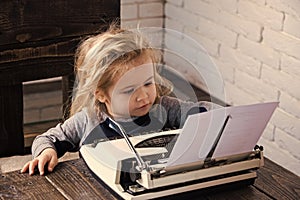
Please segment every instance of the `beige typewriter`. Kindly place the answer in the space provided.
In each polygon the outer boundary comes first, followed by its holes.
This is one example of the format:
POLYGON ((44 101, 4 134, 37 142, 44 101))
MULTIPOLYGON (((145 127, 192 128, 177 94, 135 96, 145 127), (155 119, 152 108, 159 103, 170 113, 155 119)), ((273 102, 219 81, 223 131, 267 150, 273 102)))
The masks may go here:
POLYGON ((228 184, 236 182, 246 182, 252 185, 257 175, 256 171, 264 165, 263 148, 256 145, 261 135, 278 103, 275 102, 250 105, 246 106, 228 107, 218 109, 204 113, 195 114, 188 117, 182 129, 153 133, 144 134, 133 137, 128 137, 122 128, 117 123, 115 124, 122 133, 124 138, 113 140, 100 140, 93 143, 82 146, 80 152, 86 163, 93 173, 113 191, 118 195, 124 199, 150 199, 155 198, 228 184))

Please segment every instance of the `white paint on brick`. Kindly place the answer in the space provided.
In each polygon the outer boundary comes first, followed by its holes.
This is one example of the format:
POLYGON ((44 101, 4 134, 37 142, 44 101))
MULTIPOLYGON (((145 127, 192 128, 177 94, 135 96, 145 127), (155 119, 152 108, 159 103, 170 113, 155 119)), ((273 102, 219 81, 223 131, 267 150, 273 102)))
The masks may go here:
POLYGON ((259 102, 259 98, 258 100, 257 97, 245 91, 244 88, 240 88, 233 84, 226 82, 225 83, 225 90, 226 102, 230 104, 231 105, 246 105, 259 102))
POLYGON ((266 4, 266 0, 249 0, 252 2, 256 4, 261 6, 265 6, 266 4))
POLYGON ((231 30, 244 36, 249 39, 253 40, 254 41, 260 41, 261 39, 261 24, 260 26, 257 22, 251 21, 252 20, 242 18, 240 15, 236 14, 232 14, 225 12, 221 11, 216 18, 217 18, 216 22, 231 30))
POLYGON ((166 17, 165 20, 165 27, 167 27, 169 29, 181 32, 183 32, 184 28, 184 25, 178 21, 170 18, 168 17, 166 17))
POLYGON ((235 84, 241 88, 245 88, 243 89, 248 92, 260 100, 260 102, 273 101, 277 101, 278 99, 278 92, 277 88, 264 82, 260 79, 254 77, 250 75, 239 70, 235 70, 235 84))
POLYGON ((268 140, 269 141, 274 141, 274 137, 275 127, 273 124, 269 123, 268 123, 262 135, 263 138, 268 140))
POLYGON ((279 52, 278 52, 271 48, 261 43, 254 42, 242 36, 241 35, 238 39, 238 49, 243 53, 251 57, 255 58, 264 63, 268 64, 268 65, 278 69, 279 67, 280 56, 279 52))
POLYGON ((238 50, 227 47, 224 45, 223 44, 220 48, 220 58, 219 56, 220 61, 223 61, 229 63, 235 68, 245 72, 255 77, 260 77, 261 67, 261 62, 256 59, 253 58, 242 53, 238 50))
POLYGON ((163 6, 161 2, 154 2, 150 3, 144 3, 139 5, 139 17, 143 18, 150 17, 162 17, 163 15, 163 6))
POLYGON ((300 39, 300 18, 298 19, 291 15, 286 14, 285 17, 283 29, 283 31, 296 37, 300 39))
POLYGON ((300 100, 296 99, 289 94, 285 93, 287 92, 282 91, 280 95, 279 102, 280 100, 280 107, 287 112, 298 118, 299 118, 299 124, 300 122, 300 106, 299 101, 300 100))
POLYGON ((205 2, 197 0, 185 0, 184 3, 184 9, 193 14, 195 14, 199 15, 204 18, 208 19, 212 21, 217 21, 217 18, 218 14, 220 11, 217 7, 211 4, 209 4, 205 2))
POLYGON ((287 73, 277 70, 274 69, 266 65, 263 65, 262 68, 262 80, 265 82, 274 86, 280 90, 284 91, 291 95, 292 96, 297 99, 300 100, 300 92, 299 88, 300 84, 300 80, 299 78, 295 76, 295 77, 287 73))
POLYGON ((123 5, 121 8, 121 12, 122 20, 135 19, 138 17, 138 6, 134 4, 126 4, 128 5, 123 5))
POLYGON ((266 0, 268 6, 282 12, 290 14, 295 16, 299 18, 300 18, 300 4, 299 0, 266 0))
POLYGON ((300 60, 300 39, 292 36, 283 32, 279 32, 266 28, 265 29, 263 33, 264 43, 270 47, 276 49, 276 50, 287 54, 291 56, 293 56, 300 60))
POLYGON ((237 35, 236 33, 228 29, 223 26, 210 21, 206 20, 203 18, 199 17, 198 20, 198 25, 197 30, 199 33, 200 34, 207 37, 212 40, 215 40, 221 43, 223 43, 233 48, 235 48, 236 47, 237 35))
POLYGON ((281 54, 281 69, 282 71, 290 74, 297 77, 300 77, 300 60, 293 57, 289 56, 285 54, 281 54))
POLYGON ((209 39, 210 38, 204 37, 205 36, 199 34, 199 32, 194 29, 188 28, 188 27, 184 29, 184 34, 185 34, 189 37, 195 40, 199 45, 203 46, 203 47, 209 54, 213 56, 217 56, 218 55, 219 43, 217 41, 209 39))
POLYGON ((182 7, 175 6, 171 4, 166 4, 165 7, 165 13, 167 17, 180 22, 185 26, 197 27, 198 23, 198 19, 199 17, 181 8, 182 7))
POLYGON ((282 29, 282 22, 284 17, 282 13, 268 7, 264 6, 260 6, 253 3, 249 1, 239 1, 238 4, 238 13, 246 18, 254 21, 264 26, 267 26, 273 28, 271 29, 280 30, 282 29))
POLYGON ((238 1, 236 0, 220 0, 222 1, 216 0, 205 0, 209 3, 212 4, 218 8, 219 10, 224 11, 231 13, 236 13, 237 11, 237 5, 238 1))
POLYGON ((184 0, 167 0, 167 4, 171 4, 176 5, 182 7, 183 5, 184 0))
POLYGON ((295 139, 295 138, 288 134, 287 134, 283 131, 279 129, 275 129, 275 143, 277 143, 279 147, 286 150, 292 154, 295 158, 300 159, 300 147, 299 149, 300 144, 300 140, 295 139))
POLYGON ((276 109, 271 120, 272 124, 284 131, 286 133, 298 139, 296 140, 300 140, 300 119, 286 112, 279 107, 279 108, 276 109))
POLYGON ((235 67, 232 63, 224 61, 221 61, 217 59, 214 59, 214 61, 220 72, 222 76, 223 80, 227 81, 231 83, 234 83, 234 79, 235 67))

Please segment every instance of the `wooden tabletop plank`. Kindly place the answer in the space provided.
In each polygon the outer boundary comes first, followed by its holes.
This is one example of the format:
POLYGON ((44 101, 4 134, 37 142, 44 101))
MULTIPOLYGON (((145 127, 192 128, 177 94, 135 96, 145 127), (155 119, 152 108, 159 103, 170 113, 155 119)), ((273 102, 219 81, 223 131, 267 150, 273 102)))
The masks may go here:
POLYGON ((290 172, 282 167, 267 159, 265 159, 265 166, 258 170, 258 177, 254 185, 256 188, 267 194, 271 196, 275 199, 300 199, 300 177, 290 172))
MULTIPOLYGON (((17 171, 0 175, 0 199, 86 199, 103 199, 114 200, 118 198, 113 195, 109 189, 108 189, 92 175, 90 171, 82 159, 78 159, 59 163, 53 172, 44 176, 35 175, 31 176, 27 174, 21 174, 17 171)), ((254 185, 242 186, 238 182, 236 187, 228 189, 222 188, 217 190, 213 188, 209 190, 201 190, 165 197, 162 199, 199 199, 201 196, 201 199, 242 199, 246 200, 267 199, 299 199, 300 183, 300 178, 274 163, 266 159, 265 166, 258 170, 258 177, 256 180, 254 185)))
POLYGON ((50 185, 46 179, 39 176, 38 175, 30 176, 27 174, 22 174, 16 170, 15 172, 3 174, 0 175, 0 199, 6 200, 17 199, 57 199, 57 200, 61 199, 65 199, 58 190, 57 190, 51 185, 50 185))
POLYGON ((108 200, 117 199, 113 195, 92 176, 89 171, 82 159, 72 161, 64 162, 59 164, 54 172, 47 175, 46 177, 49 182, 68 199, 99 199, 108 200))

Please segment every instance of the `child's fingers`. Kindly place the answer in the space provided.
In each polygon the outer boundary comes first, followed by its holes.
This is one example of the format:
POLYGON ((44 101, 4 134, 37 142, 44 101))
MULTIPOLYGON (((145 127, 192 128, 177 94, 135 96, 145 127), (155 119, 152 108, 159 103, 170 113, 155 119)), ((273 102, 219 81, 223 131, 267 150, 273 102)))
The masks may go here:
POLYGON ((48 171, 51 172, 52 172, 55 166, 57 165, 58 161, 57 157, 56 156, 52 156, 48 164, 48 171))
POLYGON ((34 174, 34 170, 35 168, 38 164, 39 160, 37 159, 32 160, 29 164, 29 175, 33 175, 34 174))
POLYGON ((29 168, 30 162, 32 161, 30 161, 26 163, 21 170, 21 173, 25 173, 29 168))
POLYGON ((38 164, 38 168, 40 175, 44 175, 45 169, 44 168, 46 164, 48 161, 49 160, 45 158, 47 157, 41 157, 39 160, 38 164))

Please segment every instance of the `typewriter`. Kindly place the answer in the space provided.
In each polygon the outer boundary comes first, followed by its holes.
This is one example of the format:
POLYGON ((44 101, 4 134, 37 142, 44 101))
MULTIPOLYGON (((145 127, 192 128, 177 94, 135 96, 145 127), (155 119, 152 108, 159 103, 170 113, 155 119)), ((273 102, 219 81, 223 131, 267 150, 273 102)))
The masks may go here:
POLYGON ((162 197, 171 195, 181 193, 239 182, 244 182, 252 185, 257 177, 257 170, 264 165, 263 148, 256 144, 278 103, 274 103, 255 104, 247 107, 242 106, 222 108, 205 113, 201 113, 189 116, 186 121, 182 129, 173 130, 144 134, 132 137, 128 137, 120 125, 115 124, 123 134, 123 138, 112 140, 97 140, 91 144, 83 145, 80 150, 81 155, 92 172, 116 194, 123 199, 149 199, 162 197), (230 147, 228 141, 237 136, 237 132, 242 136, 246 136, 250 133, 254 133, 252 137, 247 139, 247 144, 242 144, 231 142, 230 147), (212 123, 211 127, 207 129, 203 128, 203 121, 208 120, 217 119, 221 116, 226 116, 218 123, 212 123), (218 130, 216 134, 208 135, 210 131, 215 131, 218 130), (250 128, 249 123, 255 123, 255 127, 250 128), (250 110, 252 111, 249 115, 242 115, 250 110))

